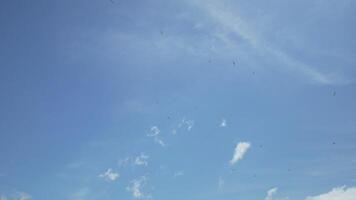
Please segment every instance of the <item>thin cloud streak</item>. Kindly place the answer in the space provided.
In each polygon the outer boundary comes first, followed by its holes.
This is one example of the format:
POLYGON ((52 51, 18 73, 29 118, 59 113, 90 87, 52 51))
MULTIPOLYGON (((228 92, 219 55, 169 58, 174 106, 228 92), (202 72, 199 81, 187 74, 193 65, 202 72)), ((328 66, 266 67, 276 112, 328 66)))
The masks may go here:
POLYGON ((276 188, 273 188, 267 191, 267 197, 266 195, 265 200, 272 200, 273 198, 273 194, 274 196, 277 192, 278 188, 274 187, 276 188))
POLYGON ((233 157, 230 161, 230 164, 231 166, 235 164, 240 160, 243 159, 244 156, 248 149, 250 148, 251 144, 248 142, 241 142, 237 144, 234 151, 233 157))
POLYGON ((144 194, 142 190, 145 185, 146 185, 147 179, 144 175, 143 177, 142 177, 138 179, 132 180, 129 185, 126 189, 127 191, 132 193, 133 198, 138 199, 142 199, 148 196, 144 194))
POLYGON ((115 172, 110 168, 108 170, 103 173, 99 175, 99 177, 104 179, 109 182, 114 181, 118 178, 119 178, 120 174, 115 172))
POLYGON ((310 196, 305 199, 306 200, 355 200, 356 198, 356 187, 352 187, 348 188, 345 186, 341 186, 343 187, 338 187, 334 188, 330 191, 324 194, 322 194, 315 196, 310 196))
POLYGON ((255 49, 263 54, 267 54, 281 62, 285 66, 291 71, 296 71, 302 74, 310 80, 315 83, 323 85, 332 85, 347 84, 349 81, 342 78, 335 74, 325 74, 320 72, 316 69, 294 58, 270 44, 266 41, 261 36, 257 35, 251 26, 247 25, 247 22, 244 20, 235 12, 230 11, 226 6, 224 6, 218 1, 213 0, 201 2, 200 0, 195 0, 195 4, 204 11, 221 26, 226 33, 224 37, 223 37, 226 43, 234 43, 226 36, 230 31, 238 35, 245 40, 255 49))

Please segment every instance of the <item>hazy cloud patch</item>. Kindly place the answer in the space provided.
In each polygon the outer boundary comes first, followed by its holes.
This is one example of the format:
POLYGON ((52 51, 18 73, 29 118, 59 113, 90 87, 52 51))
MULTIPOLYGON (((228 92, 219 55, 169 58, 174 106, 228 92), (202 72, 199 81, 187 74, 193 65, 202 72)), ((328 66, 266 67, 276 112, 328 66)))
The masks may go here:
POLYGON ((227 126, 227 122, 226 119, 222 118, 224 119, 221 120, 220 127, 226 127, 227 126))
POLYGON ((164 141, 160 138, 159 139, 160 129, 156 126, 152 126, 150 129, 149 133, 146 135, 149 137, 153 137, 155 143, 157 143, 163 147, 166 145, 164 141))
POLYGON ((239 160, 243 159, 244 156, 249 148, 250 148, 251 144, 248 142, 241 142, 236 145, 232 159, 230 161, 230 165, 232 165, 236 164, 239 160))
POLYGON ((145 194, 144 195, 143 189, 147 183, 147 177, 145 176, 140 177, 142 178, 132 180, 128 186, 127 185, 126 190, 132 193, 133 198, 137 199, 141 199, 149 197, 149 195, 145 194))
POLYGON ((274 187, 275 188, 272 188, 267 191, 267 196, 266 194, 265 200, 272 200, 274 195, 277 193, 278 188, 274 187))
POLYGON ((174 178, 181 176, 185 175, 184 174, 184 171, 180 170, 182 171, 178 171, 174 173, 173 177, 176 177, 174 178))
POLYGON ((148 164, 148 162, 149 156, 145 155, 146 154, 141 153, 141 155, 137 156, 134 161, 134 164, 139 166, 142 165, 147 166, 148 164))
POLYGON ((356 198, 356 187, 352 187, 348 188, 345 186, 341 186, 343 187, 338 187, 334 188, 330 191, 326 193, 315 196, 310 196, 305 199, 307 200, 355 200, 356 198))
POLYGON ((109 182, 111 181, 115 181, 120 176, 119 173, 115 172, 110 168, 108 170, 103 173, 99 175, 99 177, 104 179, 109 182))

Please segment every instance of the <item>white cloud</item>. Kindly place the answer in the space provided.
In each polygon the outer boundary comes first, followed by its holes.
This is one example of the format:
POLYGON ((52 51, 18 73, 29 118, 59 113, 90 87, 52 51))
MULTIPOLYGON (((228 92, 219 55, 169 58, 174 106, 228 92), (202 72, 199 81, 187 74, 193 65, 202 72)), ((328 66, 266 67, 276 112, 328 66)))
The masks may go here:
POLYGON ((15 192, 14 194, 10 195, 12 198, 8 198, 4 195, 1 195, 0 193, 0 200, 27 200, 31 199, 31 196, 28 194, 24 192, 15 192))
POLYGON ((178 128, 185 127, 186 127, 189 132, 193 127, 194 125, 194 120, 186 120, 184 117, 181 122, 178 124, 178 128))
POLYGON ((149 137, 153 137, 155 142, 159 144, 163 147, 165 146, 165 144, 163 140, 158 137, 160 133, 160 129, 156 126, 152 126, 150 129, 150 132, 146 135, 149 137))
POLYGON ((132 194, 135 199, 141 199, 147 197, 149 197, 148 196, 144 194, 142 190, 145 185, 146 185, 147 179, 144 175, 143 177, 142 177, 138 179, 132 180, 129 185, 130 186, 127 186, 126 190, 132 193, 132 194))
POLYGON ((244 157, 245 154, 250 147, 252 145, 248 142, 241 142, 237 144, 234 151, 233 157, 230 161, 230 165, 233 165, 244 157))
POLYGON ((330 191, 324 194, 322 194, 315 196, 310 196, 305 199, 308 200, 355 200, 356 198, 356 187, 347 188, 346 186, 341 186, 343 187, 338 187, 334 188, 330 191))
POLYGON ((227 126, 227 122, 226 119, 223 118, 220 124, 220 127, 226 127, 227 126))
POLYGON ((149 156, 144 153, 139 154, 141 155, 134 156, 130 156, 124 159, 122 159, 118 161, 118 165, 121 167, 134 166, 132 165, 141 166, 147 166, 148 164, 148 162, 149 156))
POLYGON ((184 171, 178 171, 176 172, 175 172, 173 176, 175 177, 182 176, 184 175, 184 171))
POLYGON ((155 142, 159 144, 163 147, 166 145, 163 140, 158 138, 159 137, 155 137, 154 140, 155 142))
POLYGON ((88 188, 85 187, 81 188, 72 194, 70 195, 69 199, 74 200, 83 200, 87 199, 87 198, 91 192, 92 191, 88 188))
POLYGON ((203 0, 196 0, 192 2, 208 14, 212 19, 216 21, 220 28, 221 33, 216 34, 226 43, 230 45, 234 43, 233 39, 230 39, 229 35, 232 33, 237 35, 249 43, 251 47, 255 49, 262 54, 273 58, 277 60, 290 71, 292 72, 296 71, 302 74, 310 80, 316 83, 321 84, 344 84, 348 82, 347 80, 334 74, 326 74, 319 71, 313 67, 294 58, 283 51, 279 49, 264 38, 259 32, 254 30, 253 26, 238 15, 236 11, 217 0, 201 1, 203 0))
POLYGON ((17 196, 16 200, 27 200, 31 199, 31 196, 28 194, 24 192, 17 192, 17 193, 16 197, 17 196))
POLYGON ((218 184, 218 188, 221 189, 224 187, 225 183, 224 179, 221 177, 219 177, 218 184))
POLYGON ((141 153, 141 155, 137 156, 134 161, 134 165, 138 165, 138 166, 142 165, 147 166, 148 164, 148 162, 149 156, 145 155, 146 154, 141 153))
POLYGON ((265 200, 272 200, 273 198, 273 194, 274 196, 277 192, 278 188, 274 187, 276 188, 273 188, 267 191, 267 197, 266 195, 265 200))
POLYGON ((156 126, 152 126, 149 133, 146 135, 149 137, 155 137, 160 134, 160 129, 156 126))
POLYGON ((99 175, 99 177, 105 179, 107 181, 115 181, 120 176, 119 173, 114 172, 110 167, 108 170, 107 168, 107 171, 102 174, 99 175))
POLYGON ((194 121, 192 120, 187 120, 186 122, 187 126, 187 130, 190 131, 194 125, 194 121))
POLYGON ((132 159, 132 157, 127 157, 127 158, 119 160, 118 163, 119 166, 121 167, 125 167, 131 163, 132 159))

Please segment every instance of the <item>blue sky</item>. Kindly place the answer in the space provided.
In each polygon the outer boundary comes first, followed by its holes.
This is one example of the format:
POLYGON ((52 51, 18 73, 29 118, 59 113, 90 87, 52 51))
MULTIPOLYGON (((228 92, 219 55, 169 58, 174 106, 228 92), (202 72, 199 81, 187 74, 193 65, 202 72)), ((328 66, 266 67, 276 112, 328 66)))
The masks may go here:
POLYGON ((0 200, 82 200, 143 199, 166 200, 214 200, 218 199, 233 200, 239 199, 262 200, 356 200, 356 87, 355 83, 356 45, 356 2, 349 0, 251 1, 231 0, 183 0, 179 1, 143 0, 46 1, 42 0, 32 1, 1 1, 0 16, 0 200))

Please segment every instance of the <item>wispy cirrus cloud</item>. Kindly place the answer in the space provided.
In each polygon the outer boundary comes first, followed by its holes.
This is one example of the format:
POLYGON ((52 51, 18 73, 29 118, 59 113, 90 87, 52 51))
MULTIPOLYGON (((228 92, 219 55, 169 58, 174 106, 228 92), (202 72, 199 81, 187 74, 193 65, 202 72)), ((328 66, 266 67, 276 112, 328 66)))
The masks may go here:
POLYGON ((10 193, 10 197, 6 196, 7 195, 0 194, 0 200, 29 200, 31 199, 31 195, 27 194, 29 193, 21 192, 15 192, 15 193, 11 195, 10 193))
POLYGON ((83 200, 87 199, 91 192, 91 189, 87 188, 88 187, 85 187, 81 188, 76 191, 69 196, 69 199, 72 200, 83 200))
POLYGON ((160 134, 160 130, 157 126, 153 126, 150 128, 150 132, 146 135, 149 137, 155 137, 159 135, 160 134))
POLYGON ((225 184, 225 180, 221 177, 219 177, 218 182, 218 189, 221 189, 219 190, 223 189, 223 188, 225 184))
POLYGON ((324 194, 322 194, 315 196, 310 196, 305 199, 306 200, 355 200, 356 198, 356 187, 351 187, 347 188, 346 186, 341 186, 343 187, 338 187, 334 188, 330 191, 324 194))
POLYGON ((220 127, 226 127, 227 126, 227 122, 226 119, 222 118, 224 119, 221 120, 220 127))
POLYGON ((267 191, 267 196, 266 194, 265 200, 272 200, 274 195, 277 193, 278 189, 279 188, 273 187, 275 188, 272 188, 267 191))
POLYGON ((333 73, 323 73, 316 68, 302 61, 297 59, 279 48, 270 41, 269 41, 256 31, 254 26, 249 23, 236 12, 233 8, 228 6, 221 1, 215 0, 202 1, 200 0, 196 0, 192 3, 195 5, 207 14, 219 27, 219 33, 216 33, 218 39, 219 38, 225 43, 231 46, 238 46, 231 37, 232 34, 239 37, 244 40, 258 53, 273 59, 278 62, 280 66, 284 66, 285 69, 291 72, 296 72, 304 76, 304 77, 312 82, 323 85, 335 85, 348 83, 349 81, 337 74, 333 73))
POLYGON ((189 131, 193 128, 193 127, 195 123, 194 120, 189 120, 184 117, 178 125, 178 128, 186 128, 188 132, 189 131))
POLYGON ((108 170, 103 173, 99 175, 99 177, 105 179, 107 181, 112 182, 110 181, 115 181, 118 177, 119 179, 120 174, 116 172, 114 172, 110 167, 108 170))
POLYGON ((145 194, 143 191, 143 189, 147 183, 147 179, 148 180, 146 176, 142 176, 141 178, 132 180, 128 186, 126 188, 127 191, 131 192, 133 197, 136 199, 141 199, 149 197, 149 195, 145 194))
POLYGON ((175 172, 173 176, 173 177, 177 177, 182 176, 184 175, 184 171, 180 170, 180 171, 175 172))
POLYGON ((229 165, 233 165, 235 164, 244 157, 244 156, 249 148, 250 148, 251 144, 248 142, 241 142, 237 144, 234 150, 234 153, 232 158, 229 163, 231 164, 229 165))
POLYGON ((154 141, 155 142, 162 146, 163 148, 166 145, 164 141, 159 137, 160 131, 160 129, 156 126, 152 126, 150 129, 149 134, 148 132, 147 137, 153 137, 154 141))
POLYGON ((150 157, 144 153, 142 153, 136 156, 130 156, 125 158, 118 161, 118 165, 121 167, 134 166, 146 166, 150 163, 148 161, 150 157))
POLYGON ((139 166, 142 165, 147 166, 148 164, 148 162, 149 156, 145 155, 146 154, 141 153, 141 155, 137 156, 134 161, 134 164, 139 166))

